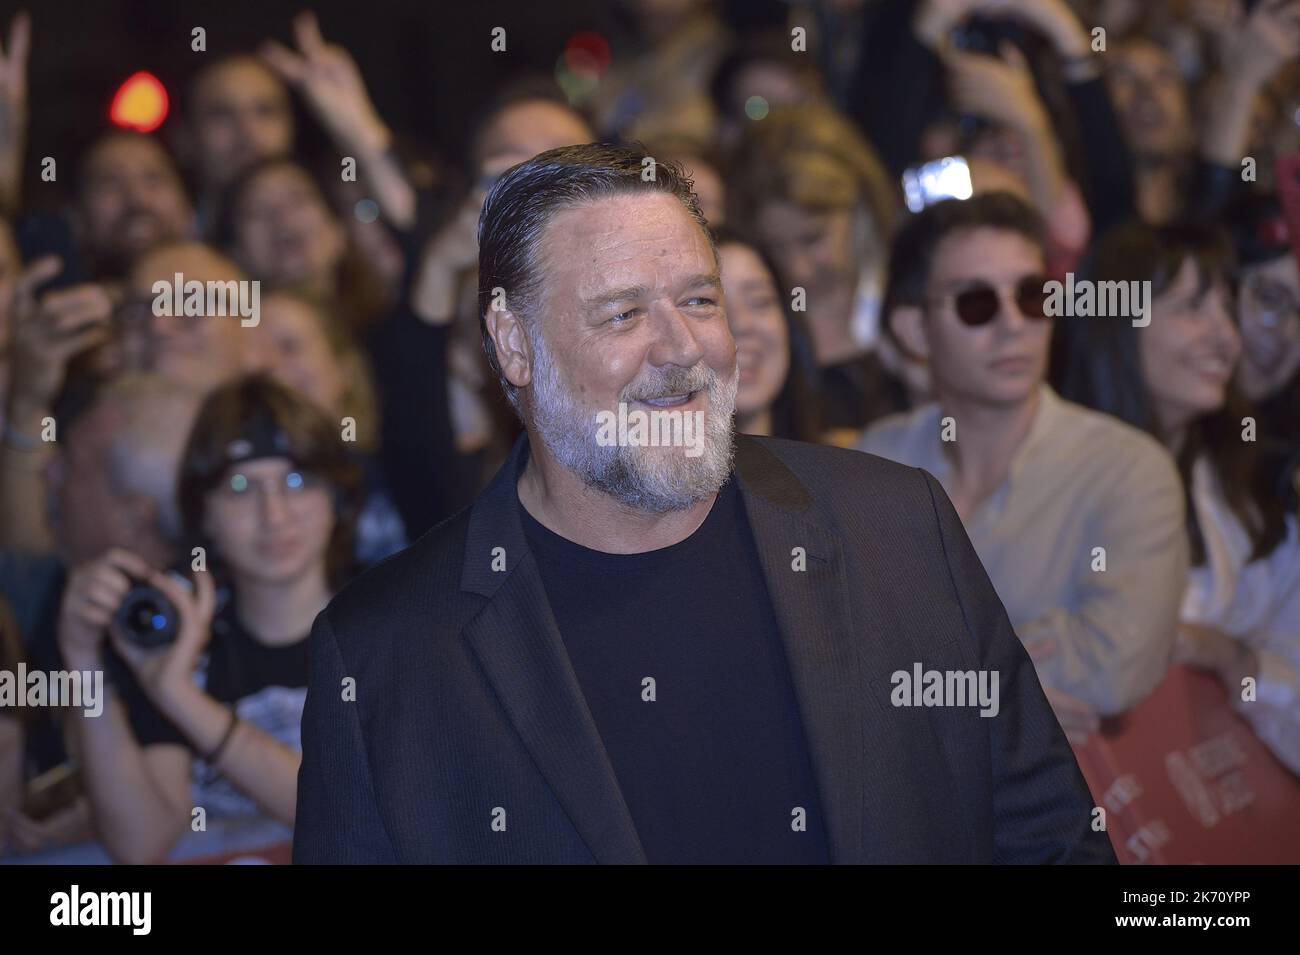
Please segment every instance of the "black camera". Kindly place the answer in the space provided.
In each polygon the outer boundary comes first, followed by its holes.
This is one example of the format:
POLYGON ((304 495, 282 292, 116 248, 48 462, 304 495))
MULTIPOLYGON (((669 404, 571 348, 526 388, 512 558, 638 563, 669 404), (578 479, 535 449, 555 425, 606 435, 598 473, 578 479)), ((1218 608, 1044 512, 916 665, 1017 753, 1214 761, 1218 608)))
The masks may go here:
POLYGON ((180 615, 172 601, 157 588, 149 584, 139 583, 132 587, 120 605, 114 617, 114 624, 134 644, 147 650, 170 644, 176 639, 180 624, 180 615))

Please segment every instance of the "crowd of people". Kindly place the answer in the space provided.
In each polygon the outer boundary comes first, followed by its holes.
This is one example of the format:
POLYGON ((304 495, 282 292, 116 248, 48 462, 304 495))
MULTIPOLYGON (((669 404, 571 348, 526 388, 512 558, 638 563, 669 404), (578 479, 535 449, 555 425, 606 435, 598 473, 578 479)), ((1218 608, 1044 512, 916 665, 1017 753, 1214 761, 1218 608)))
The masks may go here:
POLYGON ((200 62, 169 125, 153 135, 107 127, 76 161, 74 200, 65 210, 31 209, 23 197, 36 165, 25 141, 28 47, 53 41, 15 17, 0 60, 0 669, 104 671, 110 698, 98 717, 75 708, 0 712, 0 854, 37 858, 94 842, 114 861, 151 862, 184 853, 202 806, 207 827, 256 819, 286 838, 293 824, 311 623, 341 587, 468 504, 504 462, 520 429, 495 353, 485 355, 477 227, 484 200, 503 171, 551 148, 591 142, 636 142, 647 158, 685 171, 713 234, 739 370, 737 431, 855 448, 930 471, 952 500, 1070 741, 1079 744, 1152 694, 1175 663, 1208 672, 1279 763, 1300 773, 1300 179, 1300 0, 1078 0, 843 0, 791 4, 784 30, 738 33, 710 0, 621 0, 612 58, 592 86, 565 92, 550 78, 504 71, 467 143, 423 156, 382 118, 351 55, 307 12, 292 22, 292 40, 200 62), (1150 284, 1146 315, 1064 317, 1050 304, 1048 284, 1079 281, 1150 284), (259 316, 159 314, 157 285, 259 283, 259 316), (138 583, 153 584, 179 610, 178 634, 164 649, 140 649, 114 620, 125 595, 138 583), (970 191, 908 211, 899 177, 919 165, 959 155, 970 172, 970 191), (333 149, 315 157, 296 148, 295 97, 326 133, 333 149), (18 236, 43 236, 59 254, 24 254, 18 236))

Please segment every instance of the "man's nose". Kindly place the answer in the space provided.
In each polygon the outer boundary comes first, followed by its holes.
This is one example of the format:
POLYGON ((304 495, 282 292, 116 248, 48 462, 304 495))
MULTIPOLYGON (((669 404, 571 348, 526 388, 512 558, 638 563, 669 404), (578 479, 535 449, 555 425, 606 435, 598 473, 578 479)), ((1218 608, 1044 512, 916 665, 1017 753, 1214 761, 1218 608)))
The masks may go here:
POLYGON ((1021 310, 1017 301, 1015 290, 999 292, 999 307, 998 322, 1009 331, 1018 332, 1028 325, 1028 319, 1021 310))
POLYGON ((697 337, 697 322, 684 314, 674 305, 663 308, 659 314, 656 329, 658 333, 649 357, 651 364, 658 366, 670 364, 685 368, 693 367, 703 358, 704 352, 697 337))

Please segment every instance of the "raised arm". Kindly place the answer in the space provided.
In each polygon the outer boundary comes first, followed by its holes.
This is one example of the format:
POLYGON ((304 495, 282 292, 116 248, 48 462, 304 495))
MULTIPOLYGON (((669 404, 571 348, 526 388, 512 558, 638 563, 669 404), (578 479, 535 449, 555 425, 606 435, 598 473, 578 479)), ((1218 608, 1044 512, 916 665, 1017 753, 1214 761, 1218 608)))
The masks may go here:
POLYGON ((263 58, 288 84, 299 92, 313 114, 330 135, 341 153, 355 157, 365 182, 370 186, 385 218, 398 229, 410 229, 415 223, 417 204, 416 193, 392 150, 393 136, 375 108, 356 63, 343 47, 325 42, 314 14, 305 11, 293 20, 298 52, 270 40, 262 48, 263 58))
MULTIPOLYGON (((114 307, 111 293, 102 285, 88 284, 50 292, 37 301, 34 290, 62 268, 56 256, 34 261, 16 283, 12 310, 11 373, 3 437, 0 443, 0 547, 43 553, 53 551, 52 535, 45 521, 45 483, 41 473, 55 444, 43 440, 44 420, 52 415, 52 406, 63 385, 69 362, 79 353, 109 339, 109 321, 114 307)), ((56 435, 62 437, 56 420, 56 435)))

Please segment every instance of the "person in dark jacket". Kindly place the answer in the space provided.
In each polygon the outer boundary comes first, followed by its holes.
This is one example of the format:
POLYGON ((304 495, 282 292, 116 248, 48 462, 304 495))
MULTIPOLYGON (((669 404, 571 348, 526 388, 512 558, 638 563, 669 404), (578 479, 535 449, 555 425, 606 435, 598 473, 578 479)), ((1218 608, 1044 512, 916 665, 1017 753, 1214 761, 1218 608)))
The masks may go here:
POLYGON ((1112 862, 1107 836, 1093 828, 1093 800, 1001 604, 940 485, 926 473, 852 451, 732 434, 738 370, 713 243, 688 185, 671 162, 646 178, 640 149, 593 144, 546 151, 508 172, 491 188, 480 220, 479 301, 488 358, 526 429, 493 484, 467 509, 346 587, 318 617, 312 635, 294 843, 295 862, 585 863, 1112 862))

